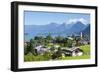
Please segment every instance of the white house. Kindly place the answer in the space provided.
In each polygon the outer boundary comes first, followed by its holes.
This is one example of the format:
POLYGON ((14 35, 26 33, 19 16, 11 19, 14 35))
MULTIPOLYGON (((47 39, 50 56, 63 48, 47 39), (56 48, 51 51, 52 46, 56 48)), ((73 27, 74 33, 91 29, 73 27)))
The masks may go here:
POLYGON ((62 52, 63 54, 64 52, 65 56, 80 56, 84 54, 83 50, 82 50, 78 47, 73 47, 75 48, 70 48, 66 50, 67 49, 63 49, 62 52))
POLYGON ((44 45, 40 45, 34 48, 37 50, 37 53, 42 55, 46 52, 49 52, 49 48, 46 48, 42 46, 44 45))

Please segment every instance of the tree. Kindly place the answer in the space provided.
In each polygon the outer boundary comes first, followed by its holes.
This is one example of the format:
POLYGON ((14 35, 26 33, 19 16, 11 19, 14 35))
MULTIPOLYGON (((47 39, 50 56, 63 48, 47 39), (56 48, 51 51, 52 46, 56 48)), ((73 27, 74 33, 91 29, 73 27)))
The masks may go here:
POLYGON ((24 46, 24 55, 27 55, 29 51, 29 43, 26 43, 28 44, 24 46))
POLYGON ((58 59, 62 56, 62 52, 61 47, 59 47, 57 52, 53 53, 52 58, 53 59, 58 59))
POLYGON ((51 34, 47 35, 45 39, 46 39, 46 43, 50 43, 52 39, 53 39, 51 35, 49 35, 51 34))
POLYGON ((34 40, 38 42, 37 43, 41 44, 45 44, 45 38, 42 36, 36 36, 35 35, 34 40))
POLYGON ((71 37, 74 39, 75 39, 75 35, 73 33, 71 37))
POLYGON ((67 41, 67 45, 68 47, 72 47, 73 41, 74 40, 68 39, 67 41))
POLYGON ((79 41, 81 40, 80 36, 78 39, 76 36, 75 40, 76 42, 76 46, 79 46, 80 45, 79 41))
POLYGON ((36 36, 35 35, 34 40, 38 40, 39 38, 39 36, 36 36))
POLYGON ((50 49, 51 53, 53 54, 55 50, 54 44, 50 49))
POLYGON ((33 55, 37 55, 37 50, 35 48, 37 43, 36 42, 34 39, 31 39, 30 42, 30 51, 31 51, 33 55))
POLYGON ((25 46, 24 53, 26 55, 31 52, 33 55, 36 55, 37 53, 35 49, 35 41, 32 39, 29 40, 31 41, 27 43, 27 46, 25 46))
POLYGON ((69 38, 65 38, 63 39, 64 45, 64 47, 67 47, 68 39, 69 38))
POLYGON ((56 43, 62 43, 63 41, 63 37, 59 36, 55 37, 56 39, 56 43))
POLYGON ((30 52, 32 52, 32 47, 33 49, 32 45, 33 44, 29 42, 28 41, 27 46, 24 47, 24 54, 26 55, 30 52))

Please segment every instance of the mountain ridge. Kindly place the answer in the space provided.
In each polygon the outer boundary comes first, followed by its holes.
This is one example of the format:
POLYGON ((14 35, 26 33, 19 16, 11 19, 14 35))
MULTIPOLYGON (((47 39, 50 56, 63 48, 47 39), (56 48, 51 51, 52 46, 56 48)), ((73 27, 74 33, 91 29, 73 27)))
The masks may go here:
POLYGON ((56 36, 60 35, 65 36, 73 34, 81 31, 85 28, 86 28, 86 25, 81 22, 77 21, 79 22, 73 23, 75 24, 71 24, 61 23, 63 24, 52 23, 45 25, 24 25, 24 30, 25 34, 28 34, 26 35, 25 36, 26 40, 27 38, 31 38, 38 35, 42 35, 47 36, 45 35, 51 34, 52 36, 56 36))

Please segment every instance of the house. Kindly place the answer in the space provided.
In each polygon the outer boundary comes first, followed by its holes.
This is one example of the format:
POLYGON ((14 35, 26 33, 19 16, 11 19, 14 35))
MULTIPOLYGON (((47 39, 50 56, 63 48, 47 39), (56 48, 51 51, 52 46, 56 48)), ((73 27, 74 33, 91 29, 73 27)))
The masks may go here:
POLYGON ((61 49, 61 51, 57 51, 52 55, 52 59, 57 59, 59 57, 66 58, 64 57, 70 56, 75 57, 76 56, 80 56, 84 54, 83 50, 79 49, 81 48, 75 47, 73 48, 65 49, 61 49))
POLYGON ((79 56, 83 55, 83 50, 82 50, 78 47, 73 47, 75 48, 66 49, 68 50, 64 49, 62 50, 62 54, 64 54, 66 56, 79 56))
POLYGON ((42 55, 46 52, 49 52, 49 48, 44 47, 43 45, 38 45, 40 46, 35 47, 35 51, 36 50, 38 54, 42 55))
POLYGON ((80 40, 79 43, 85 45, 90 44, 90 41, 88 40, 80 40))
POLYGON ((72 56, 79 56, 83 55, 83 50, 79 49, 81 48, 76 48, 76 49, 72 51, 72 56))

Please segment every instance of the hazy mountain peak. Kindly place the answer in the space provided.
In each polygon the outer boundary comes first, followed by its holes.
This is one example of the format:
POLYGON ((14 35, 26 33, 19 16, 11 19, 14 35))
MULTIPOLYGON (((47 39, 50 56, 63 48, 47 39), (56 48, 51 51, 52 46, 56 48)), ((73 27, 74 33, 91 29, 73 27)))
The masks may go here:
POLYGON ((83 18, 80 18, 76 19, 69 19, 68 24, 74 24, 78 22, 80 22, 84 24, 85 26, 87 24, 87 20, 86 20, 83 18))
POLYGON ((78 21, 74 24, 79 24, 84 25, 82 24, 86 25, 80 21, 78 21))
POLYGON ((52 23, 48 23, 51 24, 58 24, 54 22, 50 22, 52 23))

